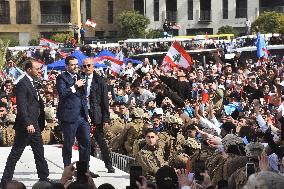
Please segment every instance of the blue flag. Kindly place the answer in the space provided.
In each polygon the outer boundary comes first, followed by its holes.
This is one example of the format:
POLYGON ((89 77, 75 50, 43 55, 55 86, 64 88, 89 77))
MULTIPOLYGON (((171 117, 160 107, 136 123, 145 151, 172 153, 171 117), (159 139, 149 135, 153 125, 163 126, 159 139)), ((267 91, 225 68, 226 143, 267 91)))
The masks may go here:
POLYGON ((258 32, 257 35, 256 43, 257 51, 257 57, 260 57, 258 58, 265 56, 263 57, 267 57, 267 50, 265 40, 263 35, 258 32))

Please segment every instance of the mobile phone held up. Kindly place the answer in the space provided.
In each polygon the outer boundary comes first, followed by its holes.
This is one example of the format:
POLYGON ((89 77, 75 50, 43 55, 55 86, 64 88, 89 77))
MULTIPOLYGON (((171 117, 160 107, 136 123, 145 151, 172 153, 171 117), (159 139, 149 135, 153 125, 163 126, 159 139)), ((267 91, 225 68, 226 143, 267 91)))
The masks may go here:
POLYGON ((142 174, 142 167, 140 166, 131 166, 130 169, 130 187, 128 187, 126 188, 133 189, 138 189, 138 187, 136 183, 136 181, 140 182, 141 184, 142 180, 141 178, 142 174))
POLYGON ((88 183, 88 178, 86 174, 88 170, 88 165, 86 161, 78 161, 77 163, 76 161, 77 177, 77 181, 81 183, 88 183))
POLYGON ((251 175, 255 173, 255 164, 253 163, 247 163, 246 166, 246 176, 247 178, 251 175))

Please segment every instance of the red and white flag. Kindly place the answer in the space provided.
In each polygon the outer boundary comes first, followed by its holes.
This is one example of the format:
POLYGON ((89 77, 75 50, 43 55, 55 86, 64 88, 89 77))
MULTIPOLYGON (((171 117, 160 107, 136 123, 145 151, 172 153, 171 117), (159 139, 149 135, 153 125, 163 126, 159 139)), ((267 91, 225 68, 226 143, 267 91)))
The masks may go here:
POLYGON ((40 38, 40 44, 39 45, 44 47, 55 48, 59 48, 59 44, 57 42, 44 38, 40 38))
POLYGON ((87 19, 87 22, 86 20, 85 25, 90 27, 95 28, 96 26, 96 22, 92 21, 91 19, 87 19))
POLYGON ((177 24, 173 25, 172 29, 176 29, 177 30, 181 29, 181 25, 177 24))
POLYGON ((113 74, 120 74, 123 64, 123 61, 117 59, 111 56, 103 56, 95 58, 95 62, 100 63, 102 63, 108 66, 111 70, 113 74))
POLYGON ((168 69, 169 65, 171 67, 180 67, 188 69, 193 63, 192 64, 192 60, 190 56, 177 41, 174 41, 172 45, 166 55, 163 61, 163 65, 161 65, 167 69, 168 69))

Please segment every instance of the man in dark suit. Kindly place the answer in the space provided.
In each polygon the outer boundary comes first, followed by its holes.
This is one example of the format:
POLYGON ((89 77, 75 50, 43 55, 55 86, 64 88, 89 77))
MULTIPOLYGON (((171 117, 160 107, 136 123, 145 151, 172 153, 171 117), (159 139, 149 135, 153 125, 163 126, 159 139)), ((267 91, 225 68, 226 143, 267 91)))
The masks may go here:
POLYGON ((110 151, 105 140, 103 128, 108 126, 109 121, 110 121, 108 96, 108 92, 107 85, 103 77, 99 76, 94 70, 94 59, 88 58, 83 60, 83 70, 85 74, 86 82, 87 99, 88 99, 87 106, 88 104, 89 113, 91 121, 91 124, 95 126, 95 135, 94 133, 95 140, 98 144, 101 150, 103 160, 107 169, 108 169, 108 173, 113 173, 116 171, 112 166, 110 154, 110 151))
POLYGON ((30 144, 33 152, 38 176, 41 181, 48 181, 49 171, 47 163, 44 157, 44 151, 42 138, 41 133, 45 126, 44 105, 42 100, 35 86, 36 86, 35 82, 38 78, 41 72, 39 63, 33 60, 27 60, 25 63, 25 67, 26 75, 17 83, 16 88, 16 95, 17 113, 15 122, 14 126, 15 132, 14 144, 8 157, 4 172, 2 177, 1 184, 3 189, 7 183, 12 180, 15 168, 17 162, 20 158, 26 146, 30 144))
POLYGON ((64 167, 71 165, 72 151, 72 147, 75 141, 75 136, 79 144, 79 160, 89 162, 90 158, 90 127, 88 123, 88 112, 87 103, 86 92, 84 88, 85 82, 80 76, 77 72, 78 68, 78 62, 77 58, 72 56, 68 56, 65 61, 67 71, 63 73, 56 78, 56 87, 58 92, 59 98, 58 108, 57 113, 58 120, 60 125, 62 129, 64 141, 63 142, 63 148, 62 152, 64 167))

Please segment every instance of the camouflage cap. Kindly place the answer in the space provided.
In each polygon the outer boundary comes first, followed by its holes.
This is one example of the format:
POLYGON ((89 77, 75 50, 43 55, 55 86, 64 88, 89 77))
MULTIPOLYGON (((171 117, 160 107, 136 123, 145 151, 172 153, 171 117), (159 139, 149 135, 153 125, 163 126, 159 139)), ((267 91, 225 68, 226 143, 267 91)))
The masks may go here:
POLYGON ((45 116, 46 120, 52 120, 55 116, 55 108, 53 107, 49 107, 45 108, 45 116))
POLYGON ((144 112, 144 110, 140 108, 133 108, 131 112, 131 116, 132 115, 136 118, 143 118, 144 112))
POLYGON ((169 115, 165 117, 165 122, 171 124, 177 124, 182 125, 183 124, 183 120, 182 119, 172 115, 169 115))
POLYGON ((234 145, 243 145, 243 141, 242 138, 239 137, 233 134, 227 134, 223 139, 222 141, 225 151, 227 151, 229 146, 234 145))
POLYGON ((218 136, 218 134, 216 130, 212 128, 203 128, 202 131, 215 136, 218 136))
POLYGON ((7 117, 7 122, 11 123, 15 123, 16 115, 14 114, 7 114, 6 119, 7 117))
POLYGON ((193 138, 189 138, 185 141, 184 146, 187 146, 194 149, 201 149, 201 143, 195 139, 193 138))
POLYGON ((260 156, 260 155, 264 149, 264 145, 258 142, 252 142, 250 143, 245 146, 246 156, 251 157, 256 157, 260 156))
POLYGON ((150 116, 149 113, 145 112, 143 115, 143 118, 149 120, 150 120, 150 116))

